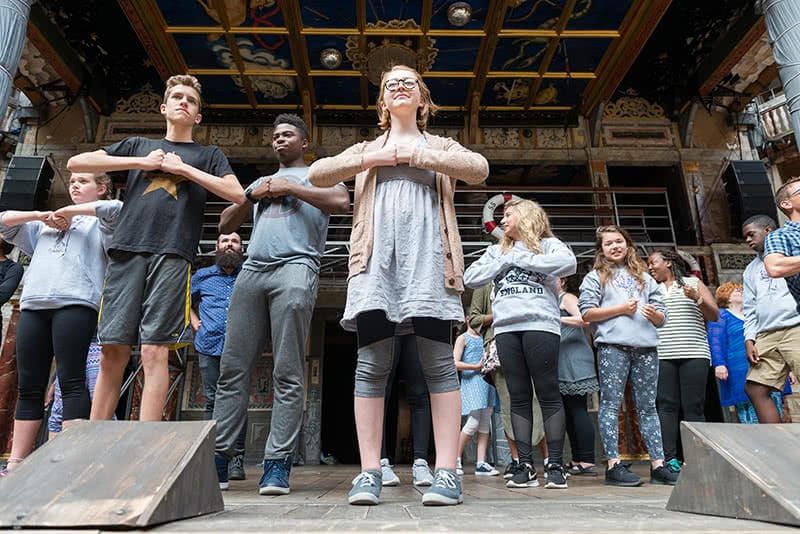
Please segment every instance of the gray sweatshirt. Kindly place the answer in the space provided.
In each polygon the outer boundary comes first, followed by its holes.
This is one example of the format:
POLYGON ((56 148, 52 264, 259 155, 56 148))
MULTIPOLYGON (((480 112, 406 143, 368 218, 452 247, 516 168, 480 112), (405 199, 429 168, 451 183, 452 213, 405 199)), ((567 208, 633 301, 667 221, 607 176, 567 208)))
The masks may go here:
POLYGON ((557 278, 576 273, 576 258, 570 249, 557 238, 545 238, 540 242, 541 254, 532 253, 523 242, 517 241, 514 247, 505 255, 498 244, 490 246, 479 260, 472 264, 465 272, 464 282, 467 287, 476 288, 494 280, 496 293, 493 303, 493 325, 495 334, 520 331, 543 331, 560 335, 560 314, 558 301, 557 278))
POLYGON ((647 348, 656 348, 658 344, 657 327, 642 315, 641 306, 645 304, 652 304, 667 317, 667 310, 664 300, 663 288, 648 274, 644 272, 645 287, 641 289, 635 278, 623 267, 618 267, 606 285, 602 286, 598 272, 594 270, 586 275, 580 287, 579 307, 582 314, 593 308, 604 308, 619 305, 632 298, 639 298, 640 306, 634 316, 620 315, 594 324, 594 344, 613 344, 625 346, 647 348))
POLYGON ((744 288, 743 294, 744 328, 745 339, 756 340, 758 333, 800 325, 800 316, 797 312, 797 303, 790 293, 784 278, 772 278, 767 274, 762 257, 758 256, 747 266, 743 274, 744 288))
POLYGON ((119 200, 97 201, 96 216, 74 216, 69 230, 61 231, 51 228, 38 220, 11 227, 0 223, 0 235, 8 242, 12 243, 32 258, 24 276, 20 308, 24 310, 54 309, 72 305, 87 306, 97 310, 99 306, 105 271, 108 259, 106 251, 122 205, 119 200))

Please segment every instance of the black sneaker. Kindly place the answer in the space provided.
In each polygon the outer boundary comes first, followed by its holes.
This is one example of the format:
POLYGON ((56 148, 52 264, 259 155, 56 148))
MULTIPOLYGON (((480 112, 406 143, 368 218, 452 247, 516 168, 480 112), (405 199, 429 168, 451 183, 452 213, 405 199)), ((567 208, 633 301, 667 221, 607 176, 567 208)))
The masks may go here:
POLYGON ((654 469, 651 468, 650 484, 671 485, 675 485, 680 473, 673 470, 667 465, 662 465, 654 469))
POLYGON ((229 465, 229 480, 246 480, 246 475, 244 469, 244 462, 243 455, 238 455, 231 458, 229 465))
POLYGON ((546 477, 547 481, 544 488, 555 489, 564 489, 568 488, 566 480, 567 476, 565 468, 561 464, 555 463, 551 463, 546 466, 546 477))
POLYGON ((538 487, 539 483, 537 479, 537 474, 535 469, 530 463, 520 463, 517 471, 507 483, 507 487, 515 488, 538 487))
POLYGON ((513 476, 519 469, 519 464, 518 460, 513 459, 506 467, 504 473, 503 478, 507 480, 511 479, 513 476))
POLYGON ((633 487, 642 485, 642 480, 629 470, 630 464, 617 463, 613 467, 606 469, 605 480, 605 484, 608 485, 633 487))

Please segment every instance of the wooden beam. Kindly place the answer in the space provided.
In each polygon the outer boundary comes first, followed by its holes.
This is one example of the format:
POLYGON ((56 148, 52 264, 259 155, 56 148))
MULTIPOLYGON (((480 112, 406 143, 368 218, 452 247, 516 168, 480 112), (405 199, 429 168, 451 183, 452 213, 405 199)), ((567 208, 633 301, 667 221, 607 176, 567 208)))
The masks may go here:
POLYGON ((550 65, 559 45, 561 33, 565 30, 574 10, 577 0, 567 0, 558 21, 555 26, 556 36, 550 39, 544 54, 542 61, 538 70, 539 78, 534 80, 530 86, 525 106, 525 109, 529 109, 534 102, 535 98, 538 93, 542 83, 542 76, 548 72, 550 65))
MULTIPOLYGON (((365 30, 366 32, 366 0, 357 0, 356 4, 357 18, 357 28, 359 36, 359 52, 366 58, 367 48, 365 30)), ((369 80, 364 74, 359 72, 360 78, 360 99, 362 108, 367 109, 369 105, 369 80)))
MULTIPOLYGON (((302 98, 303 104, 311 108, 307 113, 304 109, 304 114, 313 112, 316 103, 313 83, 309 75, 310 65, 308 50, 303 32, 303 23, 299 0, 280 0, 279 4, 283 13, 286 27, 288 31, 288 42, 295 70, 298 72, 298 90, 302 98)), ((312 124, 307 120, 307 126, 312 132, 312 124)))
POLYGON ((759 40, 766 31, 766 25, 763 15, 745 34, 730 51, 722 62, 718 65, 707 79, 702 84, 699 90, 700 96, 707 96, 731 71, 759 40))
POLYGON ((213 0, 214 6, 220 18, 224 31, 226 41, 231 51, 232 56, 237 67, 241 81, 246 92, 248 101, 251 107, 255 108, 258 103, 251 83, 249 79, 245 74, 245 67, 244 62, 234 35, 230 33, 231 24, 225 6, 224 0, 213 0))
POLYGON ((473 110, 472 106, 480 106, 480 97, 484 92, 488 73, 490 69, 507 9, 508 0, 490 0, 487 12, 487 16, 484 28, 486 35, 482 38, 476 59, 474 77, 469 87, 467 100, 465 104, 470 113, 470 136, 478 134, 472 134, 472 122, 477 129, 477 109, 473 110))
POLYGON ((167 26, 159 9, 154 0, 119 0, 120 5, 157 71, 164 80, 173 75, 187 72, 188 68, 175 40, 164 31, 167 26))
POLYGON ((590 115, 593 109, 602 101, 608 102, 636 59, 670 5, 672 0, 635 0, 624 20, 620 29, 621 38, 613 43, 602 59, 597 70, 597 79, 589 83, 585 91, 581 111, 582 115, 590 115))
POLYGON ((423 35, 427 35, 429 33, 433 12, 432 0, 422 0, 421 17, 421 23, 420 28, 423 35))

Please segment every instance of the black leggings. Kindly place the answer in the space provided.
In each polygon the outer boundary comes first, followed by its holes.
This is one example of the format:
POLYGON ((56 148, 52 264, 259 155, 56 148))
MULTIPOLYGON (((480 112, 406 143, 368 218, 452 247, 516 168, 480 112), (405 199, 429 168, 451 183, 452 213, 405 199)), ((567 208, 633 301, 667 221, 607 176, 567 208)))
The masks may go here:
POLYGON ((558 361, 560 345, 560 336, 549 332, 533 331, 502 333, 496 335, 497 349, 508 387, 511 403, 511 419, 521 462, 532 463, 532 446, 530 442, 532 431, 532 399, 534 386, 541 408, 550 461, 554 463, 562 464, 562 453, 565 430, 565 412, 559 390, 558 373, 558 361))
POLYGON ((572 462, 595 463, 595 435, 594 426, 587 410, 587 400, 588 394, 580 395, 561 395, 566 414, 566 431, 570 441, 572 462))
POLYGON ((680 421, 699 422, 705 422, 705 404, 707 377, 710 367, 710 361, 706 358, 682 358, 680 359, 660 359, 659 364, 659 369, 657 395, 657 410, 660 421, 665 460, 668 461, 678 457, 678 450, 680 421))
MULTIPOLYGON (((432 423, 429 394, 420 363, 416 337, 412 334, 394 336, 393 363, 387 386, 385 399, 387 404, 397 375, 405 381, 405 389, 410 412, 414 459, 420 458, 427 459, 431 433, 432 423)), ((381 450, 381 458, 389 458, 386 447, 386 419, 384 419, 384 431, 381 450)))
POLYGON ((44 415, 44 399, 53 358, 56 354, 56 369, 63 400, 63 421, 89 417, 91 404, 86 382, 86 361, 90 343, 95 333, 97 324, 97 311, 85 306, 74 305, 56 309, 21 311, 17 329, 17 358, 19 390, 16 412, 16 420, 41 420, 44 415))

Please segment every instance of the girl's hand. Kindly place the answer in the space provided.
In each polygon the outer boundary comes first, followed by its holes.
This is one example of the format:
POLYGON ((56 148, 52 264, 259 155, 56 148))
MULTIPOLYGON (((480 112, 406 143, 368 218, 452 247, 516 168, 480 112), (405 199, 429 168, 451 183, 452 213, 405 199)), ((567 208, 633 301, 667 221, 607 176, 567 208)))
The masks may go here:
POLYGON ((723 365, 720 365, 715 367, 715 376, 720 380, 726 381, 727 380, 729 375, 727 367, 723 365))
POLYGON ((700 296, 700 293, 698 289, 687 285, 683 287, 683 291, 685 296, 694 302, 698 300, 700 296))
POLYGON ((638 308, 638 303, 639 303, 638 299, 627 299, 624 303, 620 305, 621 309, 621 314, 624 315, 633 316, 636 312, 638 308))
POLYGON ((67 206, 49 214, 46 224, 51 227, 60 230, 68 230, 72 221, 72 216, 67 206))
POLYGON ((410 160, 414 150, 414 146, 411 144, 405 143, 395 145, 396 153, 396 164, 404 164, 406 165, 410 163, 410 160))
POLYGON ((364 169, 375 167, 384 167, 395 166, 398 164, 397 151, 397 146, 393 144, 388 144, 379 150, 365 153, 363 154, 362 167, 364 169))

